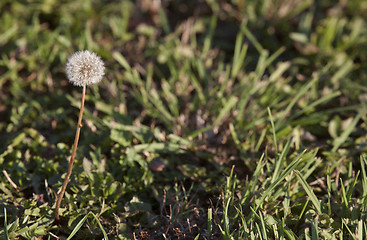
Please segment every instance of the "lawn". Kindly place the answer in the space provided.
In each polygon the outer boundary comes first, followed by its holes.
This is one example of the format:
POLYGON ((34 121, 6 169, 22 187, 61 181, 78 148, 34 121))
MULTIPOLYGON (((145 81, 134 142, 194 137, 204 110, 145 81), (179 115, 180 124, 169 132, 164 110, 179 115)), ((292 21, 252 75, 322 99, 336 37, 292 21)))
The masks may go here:
POLYGON ((77 0, 1 0, 0 5, 0 169, 0 239, 275 239, 364 239, 367 233, 367 2, 363 0, 273 0, 77 0), (69 57, 81 49, 95 52, 104 61, 105 75, 100 83, 87 86, 81 132, 73 169, 60 209, 60 221, 55 220, 56 197, 65 179, 74 140, 83 90, 69 82, 65 67, 69 57))

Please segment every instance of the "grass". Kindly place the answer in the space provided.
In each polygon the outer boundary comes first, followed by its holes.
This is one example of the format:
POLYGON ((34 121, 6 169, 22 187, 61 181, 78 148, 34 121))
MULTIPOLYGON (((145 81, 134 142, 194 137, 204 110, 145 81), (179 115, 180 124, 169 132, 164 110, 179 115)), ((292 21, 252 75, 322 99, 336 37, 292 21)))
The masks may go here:
POLYGON ((1 1, 0 9, 0 113, 0 239, 283 239, 362 239, 366 234, 367 159, 366 92, 367 50, 366 5, 363 0, 354 0, 332 4, 328 1, 264 1, 260 4, 254 0, 212 1, 156 1, 163 5, 158 7, 148 1, 123 1, 1 1), (97 86, 88 87, 84 112, 84 121, 72 176, 60 209, 61 222, 56 224, 54 213, 57 192, 65 176, 81 97, 80 88, 71 85, 65 77, 65 65, 68 55, 83 49, 94 51, 105 60, 106 78, 97 86))

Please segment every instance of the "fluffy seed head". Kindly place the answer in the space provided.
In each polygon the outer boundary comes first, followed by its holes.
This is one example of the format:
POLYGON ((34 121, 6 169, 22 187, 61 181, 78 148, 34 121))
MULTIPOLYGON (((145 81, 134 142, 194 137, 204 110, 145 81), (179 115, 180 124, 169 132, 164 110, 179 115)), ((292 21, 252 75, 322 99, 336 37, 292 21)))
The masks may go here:
POLYGON ((73 55, 69 57, 66 66, 66 73, 68 78, 71 83, 77 86, 83 86, 85 82, 87 85, 97 83, 103 79, 104 73, 105 68, 102 59, 97 55, 93 52, 90 52, 86 50, 84 51, 76 51, 73 55))

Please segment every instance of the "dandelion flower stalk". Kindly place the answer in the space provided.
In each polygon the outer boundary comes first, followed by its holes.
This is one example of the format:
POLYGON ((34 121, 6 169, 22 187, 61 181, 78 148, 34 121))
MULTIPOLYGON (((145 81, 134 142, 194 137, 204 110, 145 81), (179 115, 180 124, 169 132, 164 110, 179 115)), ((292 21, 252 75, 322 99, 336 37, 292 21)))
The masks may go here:
POLYGON ((55 217, 58 222, 60 220, 59 211, 60 206, 68 183, 71 175, 74 162, 80 134, 80 131, 82 127, 82 121, 83 113, 86 91, 86 86, 90 84, 98 83, 103 78, 105 69, 103 62, 99 56, 94 53, 87 51, 79 51, 70 56, 66 65, 66 70, 67 76, 70 82, 75 85, 83 87, 81 105, 78 119, 77 128, 71 155, 67 172, 65 179, 57 198, 55 212, 55 217))

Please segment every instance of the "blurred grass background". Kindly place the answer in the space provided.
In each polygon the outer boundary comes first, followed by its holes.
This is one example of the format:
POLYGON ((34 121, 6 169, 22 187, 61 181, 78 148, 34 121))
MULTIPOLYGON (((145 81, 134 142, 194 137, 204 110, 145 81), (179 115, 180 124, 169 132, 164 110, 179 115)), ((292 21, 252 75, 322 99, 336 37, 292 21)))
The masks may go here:
POLYGON ((55 239, 72 235, 77 239, 102 239, 104 230, 111 239, 315 239, 353 239, 366 235, 366 204, 367 188, 365 168, 366 139, 367 3, 362 0, 343 1, 287 0, 272 1, 242 0, 223 1, 217 0, 184 1, 180 0, 104 0, 62 1, 46 0, 1 0, 0 8, 0 163, 3 173, 0 177, 0 238, 55 239), (100 85, 87 88, 84 122, 72 177, 61 210, 63 221, 58 226, 53 219, 54 198, 64 178, 72 145, 82 90, 68 83, 65 74, 65 64, 68 56, 83 48, 95 52, 105 60, 106 76, 100 85), (89 212, 95 213, 96 218, 91 218, 89 212))

